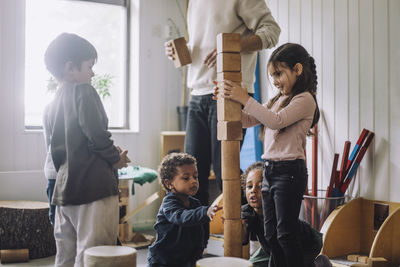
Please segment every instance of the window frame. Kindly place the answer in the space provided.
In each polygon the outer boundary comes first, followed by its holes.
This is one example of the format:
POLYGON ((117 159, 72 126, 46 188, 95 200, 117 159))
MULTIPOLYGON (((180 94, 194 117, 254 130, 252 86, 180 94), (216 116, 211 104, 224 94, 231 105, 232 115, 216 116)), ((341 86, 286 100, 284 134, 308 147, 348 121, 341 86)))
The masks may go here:
MULTIPOLYGON (((130 50, 131 46, 131 6, 130 4, 131 0, 67 0, 70 1, 75 1, 97 3, 115 5, 121 6, 125 8, 126 16, 126 22, 125 43, 126 41, 125 50, 125 54, 126 60, 124 64, 125 66, 124 70, 125 74, 125 85, 123 89, 125 97, 125 108, 123 114, 123 122, 122 126, 118 127, 109 127, 110 130, 118 130, 127 131, 131 130, 131 120, 130 97, 131 99, 130 88, 131 75, 130 71, 131 59, 131 54, 130 50)), ((29 131, 32 130, 43 130, 43 125, 38 126, 34 125, 26 125, 24 120, 24 129, 29 131)), ((26 7, 24 10, 24 20, 26 24, 26 7)), ((24 28, 24 35, 25 33, 25 26, 24 28)), ((24 80, 25 78, 25 72, 24 74, 24 80)), ((24 113, 24 119, 25 117, 25 111, 24 113)), ((24 61, 25 63, 25 56, 24 61)))

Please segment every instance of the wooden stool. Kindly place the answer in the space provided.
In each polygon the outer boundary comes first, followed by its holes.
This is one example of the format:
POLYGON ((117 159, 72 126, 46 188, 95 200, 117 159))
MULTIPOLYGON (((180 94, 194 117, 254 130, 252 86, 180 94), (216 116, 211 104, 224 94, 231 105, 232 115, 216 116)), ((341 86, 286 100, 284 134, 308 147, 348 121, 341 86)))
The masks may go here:
POLYGON ((251 267, 253 266, 251 262, 240 258, 230 257, 211 257, 207 258, 201 259, 196 262, 196 267, 251 267))
POLYGON ((122 246, 95 246, 97 247, 92 247, 85 250, 84 255, 84 266, 87 267, 136 267, 137 252, 134 248, 122 246))
POLYGON ((53 226, 50 223, 48 215, 49 211, 49 205, 47 202, 27 201, 0 201, 0 250, 19 249, 29 249, 29 258, 34 259, 48 257, 56 254, 56 249, 53 226))

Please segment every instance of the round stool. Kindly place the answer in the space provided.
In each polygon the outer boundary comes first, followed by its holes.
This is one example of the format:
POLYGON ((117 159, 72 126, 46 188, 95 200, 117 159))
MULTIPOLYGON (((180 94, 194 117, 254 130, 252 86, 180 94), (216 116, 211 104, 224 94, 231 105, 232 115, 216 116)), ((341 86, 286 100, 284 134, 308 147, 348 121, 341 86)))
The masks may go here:
POLYGON ((85 250, 84 255, 84 266, 87 267, 136 267, 136 260, 137 254, 136 249, 130 247, 122 246, 95 246, 97 247, 92 247, 85 250))
POLYGON ((211 257, 207 258, 201 259, 196 262, 196 267, 251 267, 253 266, 251 262, 240 258, 230 257, 211 257))

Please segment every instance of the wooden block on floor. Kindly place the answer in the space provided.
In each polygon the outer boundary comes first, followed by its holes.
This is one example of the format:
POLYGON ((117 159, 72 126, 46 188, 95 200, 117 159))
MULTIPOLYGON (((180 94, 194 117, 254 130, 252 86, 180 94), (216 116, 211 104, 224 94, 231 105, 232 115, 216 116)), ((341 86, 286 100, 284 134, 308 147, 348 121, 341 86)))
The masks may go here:
POLYGON ((235 52, 240 53, 241 49, 241 37, 239 33, 221 33, 217 35, 217 53, 226 52, 235 52))
POLYGON ((385 258, 381 257, 375 257, 371 258, 368 258, 368 265, 371 267, 388 267, 388 262, 385 258))
POLYGON ((25 249, 8 249, 0 250, 0 254, 1 262, 2 264, 9 263, 15 263, 28 262, 29 260, 29 251, 26 247, 25 249))
POLYGON ((352 267, 371 267, 367 264, 363 263, 355 263, 350 265, 352 267))
POLYGON ((366 264, 368 263, 368 256, 359 256, 357 260, 358 262, 366 264))
POLYGON ((217 81, 229 80, 237 83, 241 83, 242 81, 242 72, 219 72, 221 73, 217 73, 217 81))
POLYGON ((248 260, 250 257, 250 242, 247 244, 242 246, 242 258, 248 260))
POLYGON ((242 106, 240 103, 227 99, 220 97, 217 100, 217 117, 218 121, 241 121, 241 116, 242 106))
POLYGON ((221 53, 217 54, 217 73, 224 72, 240 72, 241 70, 241 57, 240 53, 221 53))
POLYGON ((122 223, 124 224, 119 224, 119 239, 124 242, 126 241, 130 241, 132 237, 132 229, 130 224, 128 223, 122 223))
POLYGON ((351 261, 356 262, 358 261, 358 257, 361 255, 355 254, 351 254, 347 256, 347 260, 351 261))
POLYGON ((170 41, 175 51, 175 56, 173 61, 175 65, 176 68, 178 68, 188 64, 192 63, 192 61, 191 56, 184 37, 181 37, 170 41))
POLYGON ((242 126, 241 121, 218 121, 217 128, 217 139, 222 141, 235 141, 242 140, 243 138, 242 126))
POLYGON ((132 240, 130 241, 125 242, 121 242, 123 246, 125 246, 132 247, 136 249, 145 248, 152 244, 155 241, 155 237, 151 235, 146 234, 134 233, 133 232, 132 240), (138 237, 138 234, 142 236, 138 237))

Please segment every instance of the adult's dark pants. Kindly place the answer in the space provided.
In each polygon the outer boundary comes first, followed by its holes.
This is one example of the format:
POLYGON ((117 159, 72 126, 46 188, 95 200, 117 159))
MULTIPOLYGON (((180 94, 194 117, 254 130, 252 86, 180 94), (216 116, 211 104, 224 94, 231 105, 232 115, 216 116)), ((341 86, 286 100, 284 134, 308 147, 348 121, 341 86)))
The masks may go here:
POLYGON ((300 243, 298 218, 303 195, 307 184, 308 175, 306 166, 304 160, 299 159, 288 161, 264 161, 262 192, 265 237, 270 246, 271 254, 271 258, 269 264, 270 267, 309 267, 304 265, 303 254, 300 243))
POLYGON ((198 171, 199 183, 199 189, 195 197, 198 198, 203 205, 208 205, 209 200, 208 185, 208 180, 210 172, 211 164, 215 173, 217 181, 221 179, 221 142, 217 140, 217 106, 216 101, 212 99, 212 94, 197 96, 192 96, 189 105, 184 149, 186 153, 190 154, 196 158, 198 171))
MULTIPOLYGON (((220 184, 221 178, 221 146, 220 141, 217 140, 217 106, 216 101, 212 99, 212 94, 197 96, 192 96, 189 105, 186 130, 185 142, 184 149, 186 153, 190 154, 196 158, 197 162, 199 185, 199 189, 195 197, 199 199, 202 205, 209 206, 209 194, 208 190, 210 169, 212 164, 217 180, 220 184)), ((204 224, 204 237, 207 241, 209 237, 209 223, 204 224)))
MULTIPOLYGON (((207 94, 209 95, 192 96, 189 105, 187 120, 185 143, 184 150, 195 157, 197 161, 197 166, 199 174, 199 190, 196 196, 201 202, 204 205, 208 205, 209 198, 208 189, 208 180, 211 164, 215 174, 217 183, 220 190, 222 191, 221 164, 221 142, 217 140, 217 101, 212 99, 213 94, 207 94)), ((246 133, 245 127, 243 130, 243 139, 246 133)), ((242 146, 243 140, 242 140, 239 145, 242 146)), ((251 92, 249 95, 254 96, 251 92)))
MULTIPOLYGON (((212 99, 212 94, 198 96, 194 95, 191 98, 189 105, 187 120, 185 142, 184 149, 186 153, 190 154, 196 158, 198 171, 199 183, 199 189, 195 197, 199 199, 202 205, 209 205, 209 194, 208 190, 210 169, 212 164, 216 179, 219 188, 222 192, 221 165, 221 142, 217 140, 217 101, 212 99)), ((206 240, 208 240, 209 232, 208 222, 205 226, 205 234, 206 240)), ((247 129, 243 129, 243 138, 244 136, 247 129)))

